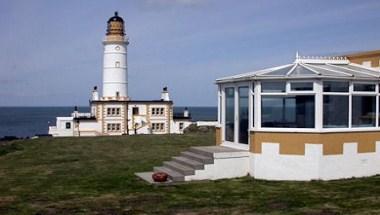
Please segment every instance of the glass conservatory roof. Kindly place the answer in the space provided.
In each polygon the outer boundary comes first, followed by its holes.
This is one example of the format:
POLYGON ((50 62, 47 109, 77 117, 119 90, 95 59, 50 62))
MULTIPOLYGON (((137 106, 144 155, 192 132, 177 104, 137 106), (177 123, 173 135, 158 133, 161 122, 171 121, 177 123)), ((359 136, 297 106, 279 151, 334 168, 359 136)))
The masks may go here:
POLYGON ((352 63, 344 57, 299 57, 298 54, 294 63, 262 70, 250 72, 222 78, 216 80, 217 83, 231 82, 248 80, 271 79, 296 79, 319 78, 342 79, 352 79, 375 80, 380 80, 380 71, 370 68, 364 67, 360 65, 352 63))

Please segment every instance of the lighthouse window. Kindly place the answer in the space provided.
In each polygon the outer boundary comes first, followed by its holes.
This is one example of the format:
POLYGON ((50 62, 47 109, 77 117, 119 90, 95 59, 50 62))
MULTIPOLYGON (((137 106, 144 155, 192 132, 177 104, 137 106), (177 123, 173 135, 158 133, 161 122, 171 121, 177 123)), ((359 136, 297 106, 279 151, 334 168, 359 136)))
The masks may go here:
POLYGON ((65 129, 70 129, 71 127, 71 123, 70 122, 66 122, 65 127, 67 128, 65 129))
POLYGON ((115 67, 118 68, 120 67, 120 62, 118 61, 115 62, 115 67))
POLYGON ((179 123, 179 129, 182 130, 184 126, 184 124, 183 123, 179 123))

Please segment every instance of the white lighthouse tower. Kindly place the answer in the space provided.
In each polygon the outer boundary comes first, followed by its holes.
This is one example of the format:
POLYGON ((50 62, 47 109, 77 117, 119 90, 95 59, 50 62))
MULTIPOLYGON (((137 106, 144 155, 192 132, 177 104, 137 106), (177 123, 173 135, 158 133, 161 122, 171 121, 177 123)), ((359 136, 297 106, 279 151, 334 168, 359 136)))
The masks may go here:
POLYGON ((124 26, 124 22, 122 18, 118 16, 118 12, 115 12, 115 15, 108 20, 107 24, 107 31, 105 40, 103 42, 104 47, 103 70, 103 100, 128 100, 128 92, 127 59, 127 52, 128 38, 125 33, 124 26))

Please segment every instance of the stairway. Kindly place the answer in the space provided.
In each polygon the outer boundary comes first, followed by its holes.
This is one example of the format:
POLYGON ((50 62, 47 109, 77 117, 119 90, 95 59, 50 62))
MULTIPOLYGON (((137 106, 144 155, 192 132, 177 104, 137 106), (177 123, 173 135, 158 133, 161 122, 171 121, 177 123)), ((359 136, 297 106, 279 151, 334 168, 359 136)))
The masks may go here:
POLYGON ((247 174, 248 170, 244 169, 236 174, 236 170, 232 170, 232 176, 219 172, 223 171, 228 173, 228 169, 223 168, 230 166, 226 162, 232 164, 232 168, 235 169, 236 162, 243 162, 241 163, 237 163, 240 169, 248 165, 248 152, 231 148, 219 146, 207 146, 205 147, 192 147, 185 151, 179 156, 172 157, 172 160, 163 162, 163 166, 159 167, 154 167, 154 172, 164 172, 168 174, 170 179, 174 182, 180 182, 194 180, 216 179, 223 178, 239 177, 247 174))

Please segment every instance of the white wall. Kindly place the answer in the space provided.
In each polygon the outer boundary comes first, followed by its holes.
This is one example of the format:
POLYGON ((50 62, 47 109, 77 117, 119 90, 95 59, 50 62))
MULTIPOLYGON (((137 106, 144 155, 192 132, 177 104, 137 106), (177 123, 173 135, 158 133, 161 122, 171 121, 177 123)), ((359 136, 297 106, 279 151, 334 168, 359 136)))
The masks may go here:
POLYGON ((262 153, 260 154, 252 153, 250 157, 250 166, 249 171, 250 175, 258 179, 277 180, 311 180, 316 179, 327 180, 347 178, 368 176, 380 174, 380 142, 376 142, 376 152, 372 153, 357 153, 357 143, 344 143, 344 152, 340 155, 323 155, 323 150, 322 145, 316 144, 306 144, 305 149, 305 155, 283 155, 279 154, 279 143, 262 143, 262 153))
POLYGON ((195 170, 195 175, 185 176, 185 181, 198 180, 213 180, 229 178, 234 178, 246 176, 248 174, 249 164, 249 152, 235 152, 231 153, 214 153, 214 164, 207 164, 203 170, 195 170))

